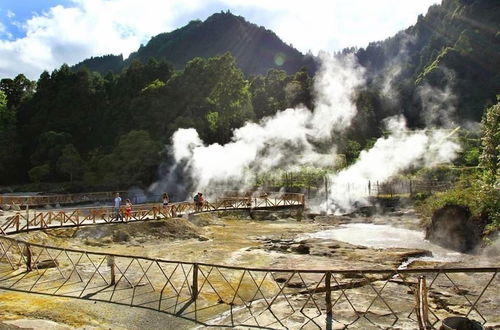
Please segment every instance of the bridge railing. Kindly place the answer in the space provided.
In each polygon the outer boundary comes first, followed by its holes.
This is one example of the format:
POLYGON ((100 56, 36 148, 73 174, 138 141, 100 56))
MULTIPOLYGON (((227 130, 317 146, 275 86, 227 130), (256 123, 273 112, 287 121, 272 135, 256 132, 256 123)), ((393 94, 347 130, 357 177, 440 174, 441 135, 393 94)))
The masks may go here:
POLYGON ((414 269, 364 269, 360 270, 324 269, 283 269, 236 267, 203 263, 184 262, 125 255, 77 250, 35 244, 0 235, 0 288, 95 300, 147 308, 194 320, 205 325, 280 328, 331 328, 340 326, 362 328, 418 328, 419 320, 417 313, 427 312, 429 326, 436 329, 444 318, 454 315, 466 316, 476 320, 486 326, 500 324, 500 306, 498 272, 500 268, 414 269), (423 275, 427 278, 428 303, 422 307, 416 304, 419 293, 418 284, 423 275))
POLYGON ((134 205, 128 217, 125 211, 125 206, 120 207, 120 212, 116 213, 112 206, 66 208, 62 209, 21 211, 12 216, 5 222, 0 225, 0 234, 19 232, 53 227, 74 226, 108 223, 120 221, 141 221, 174 217, 189 213, 265 207, 300 206, 304 206, 304 196, 300 194, 284 193, 286 194, 267 194, 256 197, 239 196, 235 197, 222 197, 212 202, 206 201, 200 206, 190 202, 172 203, 165 206, 158 203, 139 204, 134 205))

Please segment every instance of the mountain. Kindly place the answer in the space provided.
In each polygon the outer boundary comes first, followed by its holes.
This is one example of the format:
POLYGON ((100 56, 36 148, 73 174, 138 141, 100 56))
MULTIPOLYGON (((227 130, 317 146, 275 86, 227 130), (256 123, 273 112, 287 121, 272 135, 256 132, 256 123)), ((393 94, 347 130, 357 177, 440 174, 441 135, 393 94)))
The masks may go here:
POLYGON ((195 20, 183 27, 168 33, 163 33, 151 38, 149 42, 130 55, 128 59, 123 60, 118 56, 109 55, 102 57, 97 57, 86 60, 76 65, 75 68, 85 66, 91 70, 103 73, 109 70, 117 72, 135 60, 145 62, 151 58, 158 60, 165 60, 174 64, 176 69, 182 69, 187 62, 196 57, 209 58, 229 52, 236 58, 237 65, 246 75, 265 74, 270 69, 281 69, 290 74, 297 72, 301 67, 306 66, 310 72, 314 72, 316 67, 314 60, 311 56, 305 56, 293 47, 286 44, 273 32, 246 21, 243 17, 234 15, 229 12, 221 12, 208 17, 205 21, 195 20))
MULTIPOLYGON (((383 41, 370 43, 368 47, 355 51, 360 63, 366 67, 373 80, 372 86, 379 85, 377 89, 383 89, 383 80, 392 76, 393 86, 399 101, 396 105, 410 121, 417 125, 426 125, 422 118, 423 109, 421 105, 422 91, 429 85, 433 91, 442 91, 443 97, 448 97, 450 107, 456 108, 453 120, 463 121, 467 120, 480 121, 485 107, 494 103, 500 90, 500 2, 496 0, 443 0, 441 5, 432 5, 425 16, 420 15, 416 24, 383 41)), ((436 94, 429 97, 440 97, 436 94)))

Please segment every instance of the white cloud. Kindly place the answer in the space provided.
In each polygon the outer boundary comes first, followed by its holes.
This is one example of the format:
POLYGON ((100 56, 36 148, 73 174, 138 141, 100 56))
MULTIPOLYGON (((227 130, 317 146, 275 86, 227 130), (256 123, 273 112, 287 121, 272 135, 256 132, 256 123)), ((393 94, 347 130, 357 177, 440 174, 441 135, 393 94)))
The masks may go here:
MULTIPOLYGON (((437 0, 390 0, 378 1, 362 0, 352 1, 342 0, 330 1, 312 0, 308 1, 226 0, 213 1, 149 0, 140 1, 132 0, 74 0, 71 6, 56 6, 22 23, 27 36, 14 40, 0 39, 0 77, 13 76, 21 72, 35 80, 43 70, 52 70, 65 62, 71 65, 91 56, 97 56, 107 54, 122 54, 126 56, 158 33, 170 31, 178 26, 172 26, 177 21, 186 22, 191 19, 206 17, 191 17, 196 14, 223 5, 236 14, 251 18, 254 22, 274 31, 286 42, 305 52, 310 49, 315 53, 320 49, 335 50, 350 46, 364 46, 370 41, 383 39, 414 23, 419 13, 424 13, 430 4, 438 2, 437 0)), ((8 36, 5 27, 0 27, 0 35, 8 36)), ((11 17, 16 14, 8 11, 6 16, 11 17)))
POLYGON ((0 77, 11 76, 23 73, 35 80, 43 70, 51 70, 65 63, 74 64, 88 57, 109 54, 122 54, 126 57, 152 36, 173 29, 172 23, 174 19, 192 10, 192 6, 197 6, 198 1, 192 1, 190 6, 181 6, 181 2, 167 2, 159 0, 140 1, 124 0, 75 0, 73 7, 56 6, 42 14, 35 16, 23 23, 22 27, 26 32, 26 36, 12 41, 0 40, 0 77))

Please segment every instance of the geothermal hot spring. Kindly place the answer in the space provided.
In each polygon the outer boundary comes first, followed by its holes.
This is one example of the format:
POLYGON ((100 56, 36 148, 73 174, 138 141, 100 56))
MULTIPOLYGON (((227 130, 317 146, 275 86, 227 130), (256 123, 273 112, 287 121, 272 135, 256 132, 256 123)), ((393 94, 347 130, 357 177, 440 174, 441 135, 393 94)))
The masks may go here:
MULTIPOLYGON (((257 268, 275 268, 273 279, 268 277, 263 287, 273 287, 273 281, 285 281, 279 270, 287 269, 314 270, 385 269, 451 267, 477 267, 482 263, 482 257, 478 255, 464 254, 444 249, 425 240, 418 215, 410 207, 369 216, 356 213, 340 216, 306 214, 296 209, 276 210, 231 211, 185 215, 179 218, 57 229, 30 232, 16 235, 21 239, 43 244, 89 251, 141 256, 169 260, 257 268)), ((208 325, 229 325, 233 317, 239 322, 245 309, 240 306, 233 309, 234 315, 229 315, 227 310, 199 311, 208 325)), ((80 300, 71 303, 82 313, 80 326, 95 324, 101 317, 102 313, 110 313, 109 308, 118 308, 112 304, 101 304, 98 312, 93 311, 80 300)), ((364 301, 371 287, 348 290, 353 301, 364 301)), ((51 309, 51 315, 46 318, 63 323, 67 322, 68 311, 51 309)), ((383 290, 386 295, 399 296, 401 288, 400 284, 393 288, 390 284, 383 290)), ((304 320, 295 316, 286 320, 288 328, 300 327, 304 320)), ((306 296, 290 295, 289 303, 301 305, 306 296)), ((472 287, 476 284, 474 277, 462 277, 460 284, 472 287)), ((321 278, 303 274, 305 283, 321 283, 321 278)), ((405 303, 411 307, 415 299, 403 288, 405 303)), ((15 312, 18 299, 7 300, 6 308, 15 312)), ((301 290, 301 283, 296 279, 289 283, 291 290, 301 290)), ((337 315, 349 310, 349 306, 335 306, 337 315)), ((287 310, 282 301, 276 304, 277 310, 287 310)), ((149 279, 163 281, 157 274, 151 273, 149 279)), ((82 271, 92 272, 92 267, 82 264, 82 271)), ((183 324, 179 328, 193 328, 195 323, 183 324)), ((363 329, 367 324, 360 323, 353 328, 363 329)), ((29 295, 21 299, 34 299, 35 295, 29 295)), ((355 276, 345 281, 360 281, 355 276)), ((179 322, 193 322, 173 317, 179 322)), ((33 301, 30 306, 36 306, 41 302, 33 301)), ((403 323, 403 328, 412 328, 409 324, 403 323)), ((493 264, 498 263, 490 257, 488 261, 493 264)), ((62 298, 52 297, 52 302, 62 298)), ((118 314, 127 315, 121 309, 118 314)), ((382 309, 374 311, 384 313, 382 309)), ((30 315, 20 311, 21 315, 30 315)))

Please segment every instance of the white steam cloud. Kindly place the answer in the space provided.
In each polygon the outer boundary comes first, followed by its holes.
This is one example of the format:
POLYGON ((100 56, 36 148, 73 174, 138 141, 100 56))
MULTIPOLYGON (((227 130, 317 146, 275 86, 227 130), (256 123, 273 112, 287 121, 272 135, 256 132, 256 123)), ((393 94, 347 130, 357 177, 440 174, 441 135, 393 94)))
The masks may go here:
POLYGON ((353 56, 338 58, 322 53, 322 68, 315 81, 316 99, 314 113, 304 107, 279 111, 276 115, 262 119, 258 124, 250 122, 234 131, 232 141, 224 145, 217 144, 205 145, 194 129, 181 129, 173 134, 173 153, 176 163, 187 167, 194 182, 194 190, 204 190, 222 185, 226 187, 235 182, 241 185, 250 173, 280 168, 288 168, 299 165, 312 164, 319 166, 333 166, 334 152, 320 154, 311 143, 331 138, 333 132, 340 131, 348 127, 356 112, 352 99, 354 90, 364 82, 362 68, 357 65, 353 56))
POLYGON ((461 147, 450 139, 450 133, 440 130, 425 131, 425 130, 411 131, 407 129, 405 119, 401 116, 386 119, 386 127, 390 132, 390 136, 379 138, 371 149, 361 152, 358 161, 354 164, 329 178, 329 197, 334 203, 325 203, 324 208, 334 212, 351 210, 354 204, 366 204, 367 189, 368 181, 385 182, 404 170, 414 166, 420 166, 431 167, 441 163, 447 162, 455 158, 461 147))
MULTIPOLYGON (((315 109, 311 111, 303 106, 278 112, 274 116, 265 118, 258 123, 249 122, 233 132, 232 140, 224 145, 217 144, 205 145, 194 129, 179 129, 173 136, 172 152, 175 163, 169 170, 169 175, 153 187, 156 192, 168 190, 176 182, 173 173, 180 173, 191 180, 187 193, 198 191, 212 191, 216 189, 248 189, 249 180, 256 173, 278 168, 287 169, 302 165, 322 167, 333 167, 336 154, 335 137, 349 126, 357 111, 353 101, 353 95, 357 88, 364 84, 364 71, 356 62, 353 56, 333 57, 323 53, 321 56, 322 68, 315 78, 315 109), (327 152, 319 152, 315 146, 318 142, 330 142, 332 148, 327 152)), ((441 130, 425 131, 409 131, 402 116, 386 119, 386 126, 390 136, 379 138, 370 150, 362 151, 356 163, 336 174, 329 177, 329 199, 334 202, 322 205, 323 210, 336 212, 350 210, 355 203, 363 202, 367 194, 366 185, 368 180, 383 182, 388 180, 402 171, 413 166, 431 166, 452 160, 460 147, 450 139, 450 134, 441 130)))

